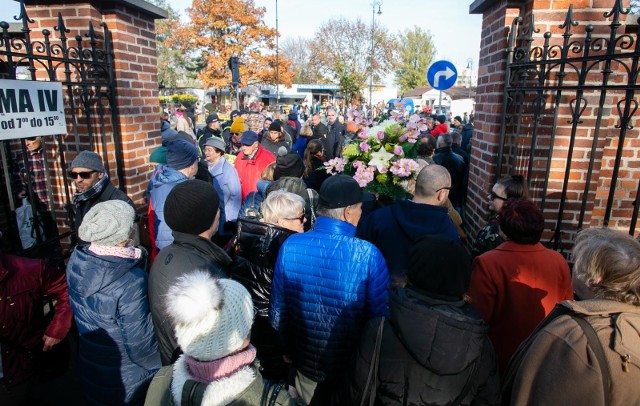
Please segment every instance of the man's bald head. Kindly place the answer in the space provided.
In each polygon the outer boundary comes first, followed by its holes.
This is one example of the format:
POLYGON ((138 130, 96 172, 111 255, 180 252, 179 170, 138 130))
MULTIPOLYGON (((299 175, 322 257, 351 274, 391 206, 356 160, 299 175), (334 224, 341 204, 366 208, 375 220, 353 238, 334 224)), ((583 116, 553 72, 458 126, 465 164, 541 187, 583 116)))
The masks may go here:
POLYGON ((451 177, 448 171, 445 167, 436 164, 432 164, 425 167, 419 174, 416 181, 415 194, 416 198, 433 198, 441 191, 450 189, 451 185, 451 177))

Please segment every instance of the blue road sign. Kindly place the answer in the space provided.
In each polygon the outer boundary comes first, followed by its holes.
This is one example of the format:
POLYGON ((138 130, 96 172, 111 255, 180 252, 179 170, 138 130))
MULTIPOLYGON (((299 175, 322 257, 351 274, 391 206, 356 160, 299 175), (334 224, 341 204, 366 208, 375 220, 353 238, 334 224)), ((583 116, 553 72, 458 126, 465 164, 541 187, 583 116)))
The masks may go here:
POLYGON ((433 63, 428 70, 427 75, 427 79, 429 83, 434 89, 442 91, 451 88, 455 83, 457 79, 457 71, 454 65, 450 61, 441 60, 433 63))

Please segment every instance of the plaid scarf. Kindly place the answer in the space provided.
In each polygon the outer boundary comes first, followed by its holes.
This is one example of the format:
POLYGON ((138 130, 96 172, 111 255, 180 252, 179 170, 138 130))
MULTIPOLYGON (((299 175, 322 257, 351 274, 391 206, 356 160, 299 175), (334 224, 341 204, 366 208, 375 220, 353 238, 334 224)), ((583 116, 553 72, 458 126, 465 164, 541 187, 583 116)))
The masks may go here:
POLYGON ((87 201, 100 194, 104 188, 109 182, 109 176, 105 173, 103 177, 93 186, 89 189, 84 192, 76 192, 73 197, 72 203, 76 208, 82 202, 87 201))

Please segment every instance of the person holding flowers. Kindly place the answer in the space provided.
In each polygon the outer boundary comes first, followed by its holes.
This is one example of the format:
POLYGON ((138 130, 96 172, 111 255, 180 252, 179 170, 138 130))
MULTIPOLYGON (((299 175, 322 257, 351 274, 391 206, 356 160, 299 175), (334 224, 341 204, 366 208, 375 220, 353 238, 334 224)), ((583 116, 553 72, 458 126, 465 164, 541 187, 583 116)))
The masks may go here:
MULTIPOLYGON (((356 236, 372 243, 379 248, 385 258, 389 268, 392 285, 403 287, 407 281, 407 260, 410 248, 421 238, 428 235, 436 235, 444 237, 457 243, 460 241, 456 227, 449 217, 446 203, 451 185, 451 178, 446 168, 435 164, 426 166, 419 174, 416 181, 415 194, 412 200, 398 200, 394 204, 384 207, 373 212, 359 224, 356 236)), ((396 171, 409 171, 400 165, 396 171)))

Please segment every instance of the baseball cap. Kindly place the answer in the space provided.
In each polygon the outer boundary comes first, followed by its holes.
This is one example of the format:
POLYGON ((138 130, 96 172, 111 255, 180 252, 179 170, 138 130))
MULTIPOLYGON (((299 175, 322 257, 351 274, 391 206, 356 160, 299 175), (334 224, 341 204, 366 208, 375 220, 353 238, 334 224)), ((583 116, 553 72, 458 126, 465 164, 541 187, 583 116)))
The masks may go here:
POLYGON ((319 205, 330 209, 347 207, 361 202, 373 200, 373 195, 363 192, 356 180, 349 176, 345 175, 336 175, 330 177, 323 182, 319 192, 319 205))
POLYGON ((239 142, 244 145, 251 145, 257 141, 258 141, 259 137, 258 136, 255 132, 249 130, 244 132, 239 142))
POLYGON ((219 118, 217 114, 215 113, 211 114, 206 118, 206 124, 207 124, 215 122, 219 122, 219 118))

